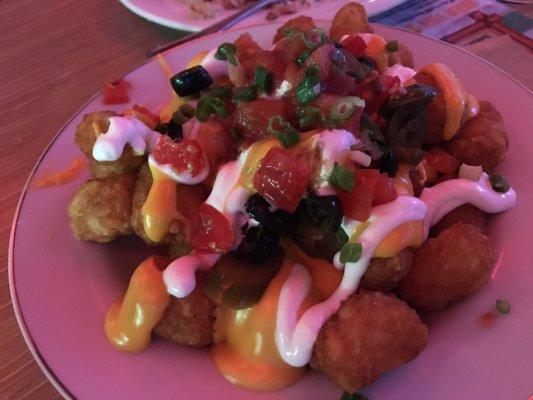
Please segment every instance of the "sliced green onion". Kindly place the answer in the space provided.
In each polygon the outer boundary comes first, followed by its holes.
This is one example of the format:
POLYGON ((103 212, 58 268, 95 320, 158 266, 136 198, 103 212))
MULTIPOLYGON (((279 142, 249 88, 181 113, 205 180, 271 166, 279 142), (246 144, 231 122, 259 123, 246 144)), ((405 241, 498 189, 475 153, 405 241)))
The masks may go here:
POLYGON ((489 177, 489 180, 494 191, 501 193, 505 193, 510 190, 510 186, 504 176, 496 174, 494 174, 489 177))
POLYGON ((296 89, 296 98, 300 103, 307 104, 316 98, 320 94, 321 88, 319 77, 319 69, 318 65, 311 65, 306 71, 306 75, 301 81, 298 85, 296 89))
POLYGON ((247 86, 235 87, 233 93, 232 102, 236 104, 238 103, 251 101, 255 99, 257 95, 257 88, 253 85, 249 85, 251 86, 247 86))
POLYGON ((275 115, 268 120, 267 134, 268 133, 276 137, 283 147, 288 148, 293 146, 300 142, 300 137, 298 133, 295 128, 291 126, 289 122, 285 120, 279 115, 275 115))
POLYGON ((317 107, 310 106, 306 106, 298 109, 298 121, 300 129, 305 129, 310 128, 317 125, 321 123, 324 117, 322 111, 317 107))
POLYGON ((393 41, 388 41, 385 46, 386 50, 391 53, 399 50, 399 45, 397 40, 391 40, 393 41))
POLYGON ((211 86, 210 89, 212 94, 217 97, 225 99, 229 97, 231 95, 232 89, 231 91, 231 86, 211 86))
POLYGON ((355 176, 352 171, 339 165, 338 163, 334 163, 332 171, 327 181, 332 185, 342 189, 346 191, 351 191, 355 184, 355 176))
POLYGON ((226 43, 221 44, 218 48, 215 54, 215 58, 219 60, 227 60, 231 65, 236 66, 237 64, 237 60, 235 56, 236 48, 235 44, 226 42, 226 43))
POLYGON ((357 108, 365 108, 365 101, 359 97, 353 96, 348 96, 340 99, 335 103, 331 109, 330 113, 330 117, 334 120, 338 120, 343 121, 349 118, 357 108))
POLYGON ((184 104, 179 107, 177 111, 173 113, 172 118, 173 121, 178 124, 181 125, 185 124, 188 121, 195 116, 195 108, 189 104, 184 104))
POLYGON ((340 256, 339 261, 344 264, 349 262, 352 263, 356 262, 360 259, 362 252, 362 247, 361 243, 352 243, 348 242, 343 245, 340 251, 340 256))
POLYGON ((503 314, 509 314, 511 311, 511 306, 508 301, 500 299, 498 299, 495 304, 495 307, 498 313, 503 314))
POLYGON ((312 30, 303 34, 302 38, 306 46, 310 49, 314 49, 324 44, 327 40, 327 36, 323 28, 316 28, 312 30))
POLYGON ((208 119, 210 115, 214 113, 215 115, 225 116, 229 115, 229 111, 226 106, 225 102, 221 99, 217 97, 210 95, 203 95, 199 100, 196 107, 195 116, 199 121, 203 122, 208 119))
POLYGON ((309 49, 303 52, 296 58, 295 63, 300 67, 305 63, 311 54, 312 53, 309 49))
POLYGON ((262 66, 257 66, 254 75, 254 85, 264 92, 264 93, 269 94, 272 92, 274 82, 274 78, 272 73, 262 66))

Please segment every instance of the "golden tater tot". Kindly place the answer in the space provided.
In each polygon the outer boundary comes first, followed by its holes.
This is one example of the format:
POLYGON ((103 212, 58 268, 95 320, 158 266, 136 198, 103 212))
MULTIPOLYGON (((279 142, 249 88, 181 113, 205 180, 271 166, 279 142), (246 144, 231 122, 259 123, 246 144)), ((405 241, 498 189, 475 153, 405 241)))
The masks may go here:
POLYGON ((476 226, 458 222, 441 232, 436 238, 427 240, 421 247, 414 252, 413 261, 409 273, 397 286, 398 295, 411 306, 420 309, 432 311, 441 310, 473 293, 488 282, 490 274, 495 258, 495 253, 488 238, 476 226))
POLYGON ((353 295, 343 302, 339 310, 322 327, 315 343, 313 365, 327 375, 330 380, 347 392, 353 393, 376 380, 382 374, 414 359, 423 351, 427 341, 427 327, 423 324, 415 311, 410 308, 402 301, 393 296, 380 293, 364 291, 353 295))
POLYGON ((461 222, 475 226, 483 233, 485 233, 487 216, 484 212, 469 204, 465 204, 453 210, 447 214, 436 224, 430 229, 430 237, 437 237, 441 232, 457 222, 461 222))
POLYGON ((489 172, 501 162, 507 158, 508 148, 508 139, 504 124, 501 116, 494 106, 488 101, 480 101, 480 111, 477 116, 467 121, 463 126, 456 137, 446 146, 446 150, 451 154, 459 159, 464 163, 471 165, 481 165, 484 170, 489 172))
POLYGON ((68 207, 68 212, 71 228, 75 236, 80 240, 102 242, 108 242, 120 236, 132 233, 131 220, 133 188, 134 179, 131 175, 125 174, 93 179, 87 182, 78 189, 68 207))
MULTIPOLYGON (((198 284, 193 292, 188 296, 182 299, 171 297, 171 301, 162 319, 154 329, 154 333, 159 336, 179 344, 191 346, 204 346, 208 345, 213 341, 213 337, 215 317, 215 304, 206 296, 201 287, 202 285, 198 284)), ((199 275, 196 277, 201 280, 203 276, 199 275)))
POLYGON ((109 126, 109 118, 118 115, 112 111, 102 111, 100 112, 95 112, 84 115, 82 122, 78 125, 75 135, 75 142, 89 161, 89 170, 94 177, 104 177, 117 174, 120 174, 136 170, 142 163, 145 157, 134 155, 128 144, 121 157, 117 161, 101 162, 95 160, 92 155, 92 150, 98 136, 100 134, 107 131, 109 126))
POLYGON ((340 40, 344 35, 368 32, 374 32, 370 24, 364 7, 358 3, 352 2, 344 5, 342 8, 338 10, 333 19, 329 34, 330 39, 340 40))
POLYGON ((361 285, 362 288, 376 291, 385 292, 392 290, 401 279, 405 277, 409 270, 411 264, 413 251, 410 249, 405 249, 392 258, 372 258, 372 259, 365 273, 362 278, 361 285))

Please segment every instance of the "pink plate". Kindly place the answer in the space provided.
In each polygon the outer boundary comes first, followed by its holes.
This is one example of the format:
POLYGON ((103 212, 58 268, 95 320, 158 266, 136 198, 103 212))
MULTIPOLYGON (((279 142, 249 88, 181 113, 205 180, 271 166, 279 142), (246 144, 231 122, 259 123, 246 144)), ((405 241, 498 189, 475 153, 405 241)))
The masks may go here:
MULTIPOLYGON (((337 399, 341 392, 320 374, 311 373, 291 388, 273 393, 254 393, 229 384, 216 370, 207 351, 177 346, 156 338, 152 347, 143 353, 134 355, 117 352, 106 341, 102 326, 107 307, 124 292, 132 269, 148 252, 138 240, 122 239, 110 244, 85 243, 75 240, 69 229, 66 208, 75 190, 89 176, 85 175, 74 182, 63 186, 38 190, 28 189, 45 171, 62 169, 80 154, 73 141, 74 131, 84 113, 109 108, 121 110, 126 106, 112 107, 102 105, 102 97, 98 93, 70 120, 45 151, 31 175, 15 216, 11 236, 9 270, 11 294, 20 327, 30 349, 44 372, 65 397, 88 399, 237 399, 337 399)), ((388 374, 364 391, 371 399, 447 400, 454 399, 526 399, 533 394, 533 288, 531 264, 533 213, 533 192, 530 175, 533 170, 533 142, 531 134, 532 93, 497 68, 458 48, 405 31, 377 26, 377 32, 408 44, 413 51, 417 67, 432 62, 444 62, 452 68, 476 97, 492 101, 503 115, 511 140, 510 157, 501 169, 519 193, 518 206, 512 211, 493 218, 490 225, 490 235, 500 255, 493 281, 474 296, 444 312, 426 317, 430 330, 428 348, 414 361, 388 374), (511 314, 499 317, 492 328, 481 328, 477 321, 500 298, 506 299, 513 305, 511 314)), ((168 82, 157 63, 151 60, 125 76, 133 84, 131 101, 154 109, 170 97, 168 82)), ((166 54, 169 63, 176 72, 199 51, 208 50, 249 30, 263 46, 268 46, 278 23, 217 34, 185 45, 166 54)))

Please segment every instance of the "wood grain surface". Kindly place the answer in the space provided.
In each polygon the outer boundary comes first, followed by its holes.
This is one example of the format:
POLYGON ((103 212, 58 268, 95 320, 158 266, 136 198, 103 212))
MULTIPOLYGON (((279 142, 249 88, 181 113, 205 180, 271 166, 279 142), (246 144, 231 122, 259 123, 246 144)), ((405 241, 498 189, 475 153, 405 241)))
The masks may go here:
MULTIPOLYGON (((92 95, 101 88, 105 80, 122 74, 143 61, 147 52, 158 44, 174 39, 184 33, 168 30, 143 20, 129 12, 115 0, 0 0, 0 260, 0 399, 57 399, 61 398, 40 370, 26 347, 17 325, 10 300, 7 275, 7 254, 11 220, 23 185, 40 153, 68 118, 92 95)), ((526 9, 530 15, 533 7, 526 9)))
POLYGON ((117 0, 2 0, 0 4, 0 247, 0 399, 57 399, 62 398, 44 376, 30 354, 18 329, 10 300, 7 276, 7 257, 10 225, 22 187, 36 160, 47 144, 72 114, 101 87, 105 80, 122 74, 142 62, 151 48, 184 34, 166 29, 141 19, 123 8, 117 0))

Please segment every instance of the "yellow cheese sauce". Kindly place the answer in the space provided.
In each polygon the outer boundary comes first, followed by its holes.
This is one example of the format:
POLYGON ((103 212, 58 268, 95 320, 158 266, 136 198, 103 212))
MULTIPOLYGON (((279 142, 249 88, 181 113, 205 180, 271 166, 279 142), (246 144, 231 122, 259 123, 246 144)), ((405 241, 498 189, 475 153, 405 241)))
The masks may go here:
POLYGON ((300 315, 311 306, 329 297, 338 286, 341 280, 342 272, 338 270, 329 262, 309 257, 302 252, 291 243, 287 243, 286 257, 281 269, 269 285, 259 303, 250 308, 239 310, 222 309, 218 315, 215 330, 215 344, 212 349, 212 355, 216 366, 226 379, 233 383, 246 388, 256 390, 274 390, 290 386, 304 375, 306 367, 296 368, 291 366, 284 362, 280 356, 275 341, 276 320, 278 300, 281 288, 288 276, 295 262, 300 263, 306 267, 312 277, 312 288, 299 311, 300 315))
POLYGON ((161 262, 157 257, 150 257, 139 265, 132 276, 124 298, 115 302, 108 311, 105 318, 104 328, 107 338, 112 345, 119 350, 129 352, 139 352, 150 346, 152 330, 161 319, 170 302, 170 298, 163 281, 162 272, 157 264, 161 262))
POLYGON ((179 216, 176 206, 177 202, 177 197, 176 182, 164 173, 158 170, 156 166, 149 163, 149 167, 152 175, 153 181, 147 198, 141 210, 144 230, 149 239, 155 242, 161 242, 169 230, 172 221, 179 216))

